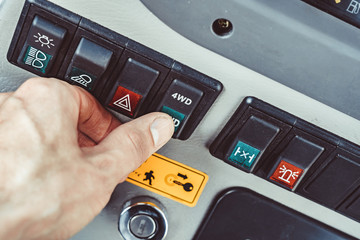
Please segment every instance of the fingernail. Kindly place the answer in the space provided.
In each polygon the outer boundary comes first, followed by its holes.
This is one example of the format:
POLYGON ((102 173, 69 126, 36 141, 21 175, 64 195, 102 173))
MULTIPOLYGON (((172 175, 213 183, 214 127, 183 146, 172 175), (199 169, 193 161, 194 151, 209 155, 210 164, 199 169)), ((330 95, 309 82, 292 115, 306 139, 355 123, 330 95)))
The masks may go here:
POLYGON ((173 122, 171 118, 161 117, 157 117, 153 122, 150 127, 150 130, 153 138, 154 146, 157 147, 162 145, 168 141, 171 137, 173 133, 174 129, 173 122))

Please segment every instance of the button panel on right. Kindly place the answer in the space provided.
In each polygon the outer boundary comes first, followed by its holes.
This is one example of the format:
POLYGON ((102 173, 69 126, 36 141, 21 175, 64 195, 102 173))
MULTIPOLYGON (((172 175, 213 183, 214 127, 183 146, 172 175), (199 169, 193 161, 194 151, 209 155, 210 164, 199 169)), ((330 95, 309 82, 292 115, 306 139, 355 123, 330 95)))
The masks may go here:
POLYGON ((314 201, 360 222, 360 146, 346 140, 284 111, 253 97, 246 97, 234 114, 211 145, 210 150, 212 155, 239 169, 253 174, 281 187, 314 201))

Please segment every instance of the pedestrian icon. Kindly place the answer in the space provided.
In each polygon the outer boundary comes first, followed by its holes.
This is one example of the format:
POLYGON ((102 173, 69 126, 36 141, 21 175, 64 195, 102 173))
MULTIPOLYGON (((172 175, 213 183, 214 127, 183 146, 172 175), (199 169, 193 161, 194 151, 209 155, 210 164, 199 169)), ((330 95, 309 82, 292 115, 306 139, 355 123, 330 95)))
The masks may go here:
POLYGON ((149 181, 149 185, 152 185, 152 179, 156 179, 155 178, 153 174, 154 172, 151 170, 150 172, 146 172, 145 175, 147 177, 142 180, 145 181, 149 181))
POLYGON ((114 105, 119 107, 127 111, 131 112, 130 95, 128 94, 123 97, 119 99, 113 103, 114 105))
POLYGON ((92 78, 89 76, 85 74, 80 74, 82 75, 76 76, 71 77, 71 80, 80 84, 86 87, 88 87, 88 83, 89 85, 92 81, 92 78))

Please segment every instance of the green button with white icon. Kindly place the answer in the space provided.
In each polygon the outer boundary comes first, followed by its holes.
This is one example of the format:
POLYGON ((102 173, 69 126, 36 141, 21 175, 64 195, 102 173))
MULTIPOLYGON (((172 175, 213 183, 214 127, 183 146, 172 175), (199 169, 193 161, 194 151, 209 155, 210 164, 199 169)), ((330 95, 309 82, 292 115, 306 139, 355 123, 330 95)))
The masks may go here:
POLYGON ((253 164, 258 156, 260 152, 261 151, 241 141, 238 141, 238 142, 232 153, 229 158, 229 160, 235 163, 243 166, 250 169, 253 164))
POLYGON ((174 132, 176 133, 183 120, 185 119, 185 115, 166 106, 163 106, 161 110, 161 112, 163 112, 169 114, 172 118, 174 122, 175 130, 174 132))
POLYGON ((36 48, 29 45, 26 52, 25 56, 23 60, 23 63, 34 68, 34 69, 43 72, 41 73, 45 73, 45 72, 50 60, 51 60, 52 56, 36 48))

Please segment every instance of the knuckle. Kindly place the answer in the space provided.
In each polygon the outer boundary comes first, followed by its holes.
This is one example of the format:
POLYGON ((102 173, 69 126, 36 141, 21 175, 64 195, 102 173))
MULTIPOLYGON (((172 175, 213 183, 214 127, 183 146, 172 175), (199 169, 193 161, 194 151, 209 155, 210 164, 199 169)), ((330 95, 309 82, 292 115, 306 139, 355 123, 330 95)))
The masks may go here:
POLYGON ((53 89, 53 88, 51 84, 48 80, 49 79, 39 78, 31 78, 23 83, 16 92, 21 96, 24 95, 30 95, 41 96, 52 95, 53 89))

